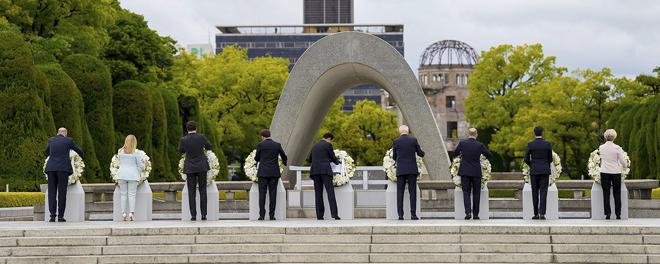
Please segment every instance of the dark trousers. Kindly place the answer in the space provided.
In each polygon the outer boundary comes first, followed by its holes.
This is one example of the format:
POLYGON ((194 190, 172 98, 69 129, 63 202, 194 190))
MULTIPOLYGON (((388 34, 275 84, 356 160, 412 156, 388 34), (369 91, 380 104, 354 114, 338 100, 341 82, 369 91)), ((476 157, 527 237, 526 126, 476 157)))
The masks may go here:
POLYGON ((68 178, 71 173, 60 171, 47 171, 48 181, 48 197, 49 203, 48 205, 51 219, 57 216, 60 218, 64 218, 64 215, 66 207, 66 203, 68 182, 68 178))
POLYGON ((545 174, 539 175, 531 175, 530 180, 532 191, 532 199, 533 203, 534 215, 546 215, 546 209, 547 195, 549 180, 549 175, 545 174))
POLYGON ((207 213, 207 172, 202 172, 198 173, 191 173, 187 174, 187 183, 189 202, 191 217, 197 217, 196 202, 196 193, 198 188, 200 196, 200 208, 202 217, 206 217, 207 213))
POLYGON ((259 214, 261 218, 265 217, 266 210, 265 209, 266 195, 266 191, 270 195, 268 196, 269 200, 269 215, 272 220, 275 214, 276 204, 277 190, 279 178, 277 177, 258 177, 259 193, 259 210, 260 208, 259 214))
POLYGON ((325 188, 327 195, 331 213, 333 218, 338 217, 338 213, 333 183, 332 184, 333 176, 331 175, 312 175, 311 177, 314 183, 315 199, 316 211, 317 219, 323 219, 324 215, 325 207, 324 208, 323 189, 325 188))
POLYGON ((411 216, 416 216, 416 203, 417 177, 416 173, 411 175, 397 175, 397 208, 399 218, 404 216, 403 202, 405 190, 406 182, 408 185, 408 189, 410 197, 410 202, 411 216))
POLYGON ((610 192, 611 187, 614 198, 615 208, 615 212, 616 216, 621 216, 621 174, 615 174, 601 173, 601 182, 603 190, 604 206, 604 211, 605 215, 611 215, 610 192))
POLYGON ((463 194, 465 213, 466 215, 471 214, 475 216, 479 215, 480 204, 481 182, 481 177, 475 177, 461 176, 461 182, 463 194))

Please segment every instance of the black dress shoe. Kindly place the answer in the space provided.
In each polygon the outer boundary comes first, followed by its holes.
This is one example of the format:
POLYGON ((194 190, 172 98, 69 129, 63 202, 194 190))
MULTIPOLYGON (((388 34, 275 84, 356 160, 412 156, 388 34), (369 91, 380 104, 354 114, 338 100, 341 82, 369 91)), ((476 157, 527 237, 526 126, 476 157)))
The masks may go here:
POLYGON ((546 219, 545 215, 540 215, 539 219, 542 220, 546 220, 546 219))
POLYGON ((264 217, 260 217, 256 220, 263 221, 264 219, 264 217))
POLYGON ((617 220, 621 220, 621 216, 617 215, 616 218, 617 220))
POLYGON ((190 221, 196 221, 196 217, 191 217, 190 221))
POLYGON ((340 220, 342 219, 338 216, 332 217, 336 220, 340 220))
POLYGON ((418 220, 420 219, 416 216, 414 214, 411 218, 411 220, 418 220))
POLYGON ((202 216, 201 219, 202 221, 206 221, 207 219, 207 217, 206 216, 202 216))
POLYGON ((605 219, 608 220, 610 220, 610 215, 606 215, 605 219))
POLYGON ((317 220, 324 220, 324 218, 323 217, 319 218, 317 216, 317 220))
POLYGON ((538 220, 540 218, 539 215, 535 215, 531 218, 534 220, 538 220))
POLYGON ((49 220, 49 222, 55 222, 55 220, 56 222, 55 217, 51 217, 49 220))
POLYGON ((479 216, 476 216, 476 215, 472 218, 475 220, 480 220, 479 216))
POLYGON ((65 222, 67 221, 63 218, 58 218, 58 222, 65 222))
POLYGON ((466 215, 464 219, 466 220, 470 220, 472 218, 471 214, 466 214, 466 215))
POLYGON ((270 221, 274 221, 277 219, 274 217, 270 217, 270 219, 269 217, 270 221))
POLYGON ((404 217, 398 217, 398 220, 404 220, 404 217))

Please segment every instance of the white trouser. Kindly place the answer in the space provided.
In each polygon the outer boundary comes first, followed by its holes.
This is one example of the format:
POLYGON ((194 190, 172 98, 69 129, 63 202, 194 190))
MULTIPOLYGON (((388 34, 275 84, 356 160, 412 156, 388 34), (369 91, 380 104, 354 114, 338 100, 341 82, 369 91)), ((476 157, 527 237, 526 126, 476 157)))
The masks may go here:
POLYGON ((121 207, 122 213, 126 213, 127 202, 128 204, 129 212, 133 213, 135 209, 135 201, 138 183, 138 181, 118 180, 119 184, 121 200, 121 207))

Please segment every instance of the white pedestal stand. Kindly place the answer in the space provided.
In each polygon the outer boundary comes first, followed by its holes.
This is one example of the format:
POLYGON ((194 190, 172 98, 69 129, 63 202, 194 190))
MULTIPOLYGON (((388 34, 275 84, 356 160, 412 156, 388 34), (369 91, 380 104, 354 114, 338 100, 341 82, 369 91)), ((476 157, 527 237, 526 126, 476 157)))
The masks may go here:
MULTIPOLYGON (((604 220, 605 218, 604 210, 603 191, 601 183, 594 182, 592 186, 591 193, 591 220, 604 220)), ((628 193, 624 180, 621 185, 621 218, 625 220, 629 218, 628 193)), ((616 219, 615 210, 614 197, 611 191, 610 193, 611 219, 616 219)))
MULTIPOLYGON (((66 207, 65 210, 64 217, 67 222, 83 222, 85 219, 85 193, 79 180, 75 184, 69 185, 68 184, 67 191, 66 207)), ((49 205, 48 194, 47 190, 45 196, 45 202, 44 219, 47 223, 50 219, 49 205)))
MULTIPOLYGON (((397 183, 395 182, 389 181, 387 186, 386 193, 386 220, 398 220, 397 195, 397 183)), ((410 220, 411 218, 410 195, 407 186, 406 187, 404 192, 403 205, 404 215, 404 219, 410 220)), ((421 220, 421 206, 420 191, 417 185, 416 206, 416 214, 421 220)))
MULTIPOLYGON (((215 180, 211 182, 213 183, 207 185, 207 220, 219 220, 219 194, 215 180)), ((189 221, 191 217, 189 208, 187 183, 185 183, 182 191, 181 208, 181 219, 184 221, 189 221)), ((201 221, 200 199, 199 192, 197 189, 196 202, 197 210, 197 214, 196 219, 201 221)))
MULTIPOLYGON (((280 178, 278 181, 275 215, 276 220, 285 220, 286 218, 287 203, 286 198, 286 191, 284 187, 283 183, 280 178)), ((249 194, 249 220, 257 220, 259 217, 259 188, 258 183, 253 183, 250 189, 249 194)), ((270 201, 267 192, 265 206, 266 212, 265 219, 268 219, 270 201)))
MULTIPOLYGON (((484 220, 489 219, 490 214, 489 213, 489 191, 487 186, 482 186, 481 191, 480 198, 479 219, 484 220)), ((465 210, 463 200, 463 193, 462 188, 455 187, 454 192, 454 199, 455 215, 455 219, 458 220, 464 219, 465 215, 465 210)))
MULTIPOLYGON (((547 195, 546 208, 546 214, 545 216, 547 220, 555 220, 559 219, 559 213, 558 206, 559 202, 558 195, 558 190, 556 184, 552 184, 548 189, 547 195)), ((534 216, 533 207, 532 192, 530 183, 525 183, 523 190, 523 219, 530 220, 534 216)))
MULTIPOLYGON (((152 191, 147 180, 141 184, 138 185, 136 194, 135 207, 134 217, 135 221, 152 221, 152 206, 153 200, 152 191)), ((113 221, 119 222, 123 220, 121 208, 121 196, 118 184, 113 194, 113 221)), ((126 212, 127 214, 130 212, 126 212)))

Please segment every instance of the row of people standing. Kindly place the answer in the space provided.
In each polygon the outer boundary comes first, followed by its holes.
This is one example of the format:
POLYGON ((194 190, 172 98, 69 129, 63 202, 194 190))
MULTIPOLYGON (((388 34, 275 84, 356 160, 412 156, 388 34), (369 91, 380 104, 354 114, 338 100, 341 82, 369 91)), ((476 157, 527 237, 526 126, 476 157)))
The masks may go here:
MULTIPOLYGON (((69 157, 71 149, 84 158, 84 153, 67 134, 66 128, 59 128, 57 136, 49 138, 45 154, 50 157, 45 168, 48 178, 48 190, 50 221, 54 223, 56 216, 59 222, 65 222, 64 216, 68 178, 73 171, 69 157)), ((197 124, 191 121, 186 124, 188 133, 180 139, 178 151, 185 154, 185 158, 183 171, 187 176, 187 183, 190 213, 192 222, 196 220, 196 195, 199 190, 200 200, 201 220, 207 220, 206 174, 210 168, 204 151, 211 149, 212 145, 204 135, 197 133, 197 124)), ((393 141, 393 156, 397 170, 397 210, 400 221, 404 219, 403 203, 406 184, 410 195, 411 220, 419 219, 416 213, 416 193, 419 174, 416 159, 425 155, 416 138, 409 135, 409 128, 404 125, 399 127, 400 137, 393 141)), ((481 143, 477 141, 477 130, 471 127, 468 131, 468 139, 460 142, 454 153, 461 156, 459 172, 464 195, 465 219, 478 219, 481 184, 481 154, 489 159, 493 157, 489 150, 481 143)), ((259 220, 264 220, 266 211, 265 204, 267 194, 269 201, 269 219, 275 220, 277 186, 281 173, 279 167, 279 158, 287 165, 287 157, 280 143, 273 141, 269 130, 261 130, 262 141, 256 145, 255 161, 259 164, 257 175, 259 179, 259 220)), ((332 218, 340 221, 332 182, 333 172, 330 163, 339 164, 332 145, 333 135, 327 132, 321 140, 313 146, 310 158, 311 162, 310 176, 314 182, 316 214, 318 220, 323 220, 325 210, 322 190, 326 190, 332 218)), ((539 126, 534 129, 535 139, 529 143, 525 152, 524 161, 530 168, 534 215, 533 219, 545 219, 548 184, 552 159, 552 145, 542 137, 543 129, 539 126)), ((146 167, 137 151, 137 139, 132 134, 126 137, 124 145, 118 152, 120 159, 119 171, 117 176, 121 197, 121 209, 124 220, 133 220, 136 193, 139 174, 146 167)), ((607 142, 599 147, 601 158, 601 174, 606 218, 610 220, 610 187, 613 187, 616 217, 620 220, 621 210, 621 167, 627 165, 621 148, 613 142, 616 137, 616 132, 610 128, 604 134, 607 142)))

